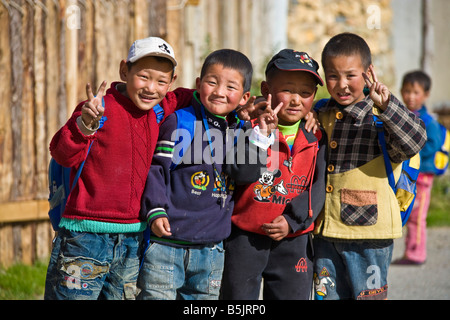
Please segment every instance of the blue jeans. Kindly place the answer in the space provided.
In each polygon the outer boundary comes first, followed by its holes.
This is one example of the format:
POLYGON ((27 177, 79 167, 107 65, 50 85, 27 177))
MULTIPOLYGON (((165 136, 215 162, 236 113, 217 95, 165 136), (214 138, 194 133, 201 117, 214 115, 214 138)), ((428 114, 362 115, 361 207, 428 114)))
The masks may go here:
POLYGON ((224 260, 223 243, 207 245, 197 248, 188 248, 174 247, 153 242, 145 253, 143 263, 140 272, 137 287, 141 290, 137 299, 148 300, 174 300, 178 299, 189 300, 214 300, 218 299, 221 283, 224 260))
POLYGON ((383 240, 357 240, 353 241, 315 237, 314 240, 315 262, 314 267, 314 288, 316 300, 359 299, 376 299, 378 300, 387 298, 387 281, 388 269, 392 258, 393 244, 393 239, 383 240))
POLYGON ((102 234, 79 232, 73 232, 62 228, 55 240, 47 272, 44 300, 87 300, 106 299, 110 300, 135 299, 136 293, 136 285, 139 269, 139 251, 142 239, 142 233, 118 234, 102 234))

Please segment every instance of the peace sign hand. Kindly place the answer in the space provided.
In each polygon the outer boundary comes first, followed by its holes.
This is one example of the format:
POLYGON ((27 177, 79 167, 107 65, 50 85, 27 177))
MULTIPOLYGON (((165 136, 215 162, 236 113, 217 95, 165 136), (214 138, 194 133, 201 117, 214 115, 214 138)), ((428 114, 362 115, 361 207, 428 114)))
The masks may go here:
POLYGON ((269 93, 267 101, 267 105, 263 113, 259 115, 256 121, 259 125, 262 132, 266 133, 268 137, 277 127, 278 125, 278 119, 277 115, 280 110, 283 106, 283 103, 281 103, 274 108, 276 109, 272 109, 271 104, 271 96, 269 93))
POLYGON ((255 119, 264 112, 265 107, 266 109, 267 102, 263 99, 257 98, 256 96, 252 96, 249 100, 245 106, 240 107, 237 111, 239 119, 247 121, 251 121, 251 120, 255 119))
POLYGON ((369 96, 373 101, 375 105, 384 111, 387 107, 390 99, 390 91, 383 83, 379 82, 375 73, 373 65, 372 64, 369 68, 372 75, 373 83, 367 74, 363 72, 363 76, 367 86, 368 86, 370 91, 369 96))
POLYGON ((82 111, 81 117, 84 124, 88 130, 95 130, 98 126, 99 121, 104 113, 104 109, 102 106, 102 100, 105 90, 107 82, 103 81, 98 90, 96 95, 94 97, 91 86, 89 83, 86 86, 87 100, 82 107, 81 111, 82 111))

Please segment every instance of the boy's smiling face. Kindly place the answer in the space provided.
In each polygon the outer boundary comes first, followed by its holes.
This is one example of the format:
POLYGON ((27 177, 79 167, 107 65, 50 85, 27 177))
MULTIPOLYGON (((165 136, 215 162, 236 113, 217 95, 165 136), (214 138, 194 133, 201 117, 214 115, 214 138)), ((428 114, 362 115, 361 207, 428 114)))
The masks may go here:
POLYGON ((225 68, 220 64, 212 64, 202 78, 197 78, 196 83, 196 87, 202 103, 209 112, 215 115, 226 116, 240 105, 244 105, 248 100, 250 96, 250 92, 244 92, 244 78, 240 72, 234 69, 229 68, 225 68))
POLYGON ((328 91, 333 99, 335 99, 340 105, 347 106, 363 100, 365 96, 363 90, 364 90, 365 82, 362 74, 365 72, 369 75, 370 71, 364 69, 361 58, 359 54, 353 54, 355 55, 345 56, 344 55, 333 57, 328 57, 324 66, 326 84, 328 91))
POLYGON ((273 77, 267 81, 263 81, 261 85, 261 92, 267 100, 268 94, 272 94, 272 108, 274 108, 282 101, 283 105, 277 115, 279 124, 284 125, 290 125, 295 123, 302 119, 310 112, 317 89, 317 83, 314 76, 308 72, 298 71, 282 71, 280 70, 275 73, 273 77))
POLYGON ((121 61, 120 72, 121 80, 126 82, 126 95, 140 110, 148 111, 161 102, 169 90, 176 78, 176 75, 172 76, 174 71, 172 63, 166 59, 159 59, 149 56, 140 59, 134 63, 129 70, 125 61, 121 61))

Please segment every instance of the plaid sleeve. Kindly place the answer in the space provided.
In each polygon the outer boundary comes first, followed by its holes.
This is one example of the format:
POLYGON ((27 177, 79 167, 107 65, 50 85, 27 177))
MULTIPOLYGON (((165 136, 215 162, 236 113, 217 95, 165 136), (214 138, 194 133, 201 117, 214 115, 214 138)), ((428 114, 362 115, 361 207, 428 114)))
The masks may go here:
POLYGON ((410 158, 419 152, 424 146, 427 140, 427 136, 425 126, 422 120, 416 115, 408 110, 395 96, 391 94, 390 101, 386 110, 378 115, 384 124, 387 148, 390 157, 393 162, 400 162, 410 158))

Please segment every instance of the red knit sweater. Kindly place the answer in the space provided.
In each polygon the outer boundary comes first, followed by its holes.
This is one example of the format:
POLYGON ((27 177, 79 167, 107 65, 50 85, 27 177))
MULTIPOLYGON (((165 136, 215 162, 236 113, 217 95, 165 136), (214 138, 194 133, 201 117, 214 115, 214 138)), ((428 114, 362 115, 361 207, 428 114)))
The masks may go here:
MULTIPOLYGON (((113 83, 104 97, 106 122, 103 127, 90 137, 82 134, 77 125, 76 120, 81 114, 81 108, 84 102, 79 104, 69 120, 55 135, 50 144, 50 151, 53 158, 62 165, 68 167, 73 167, 71 181, 76 169, 85 158, 90 140, 94 141, 81 175, 75 188, 69 196, 63 217, 71 219, 85 219, 105 222, 122 223, 135 223, 139 222, 140 201, 158 137, 159 129, 154 111, 143 111, 137 108, 130 99, 124 96, 116 90, 117 83, 113 83)), ((184 89, 178 89, 173 92, 169 92, 160 104, 165 109, 165 117, 173 112, 177 106, 188 106, 192 96, 192 90, 184 89)))

